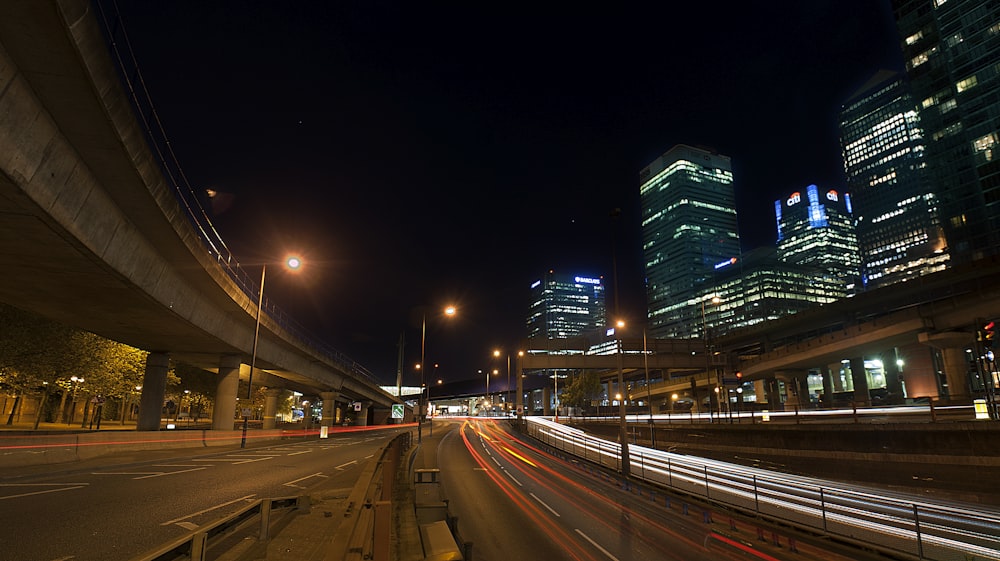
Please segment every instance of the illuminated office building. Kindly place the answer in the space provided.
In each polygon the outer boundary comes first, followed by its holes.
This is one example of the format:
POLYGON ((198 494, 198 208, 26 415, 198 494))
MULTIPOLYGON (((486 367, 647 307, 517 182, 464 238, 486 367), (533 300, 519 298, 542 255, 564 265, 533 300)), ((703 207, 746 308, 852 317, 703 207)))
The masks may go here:
POLYGON ((859 264, 857 240, 855 236, 850 195, 831 189, 820 189, 815 185, 810 185, 803 191, 792 192, 786 199, 774 201, 777 230, 777 254, 779 259, 787 263, 813 267, 832 282, 838 290, 830 296, 845 297, 858 291, 859 264))
POLYGON ((860 251, 862 283, 869 289, 901 282, 946 268, 949 258, 937 208, 938 204, 926 168, 924 157, 924 138, 917 106, 910 94, 904 75, 887 71, 878 73, 843 105, 840 116, 841 146, 848 184, 855 210, 857 239, 860 251))
POLYGON ((648 165, 639 174, 644 263, 647 286, 648 322, 650 334, 655 337, 685 338, 701 336, 703 328, 701 307, 705 298, 710 298, 710 289, 720 271, 735 264, 740 252, 731 162, 729 157, 704 149, 678 144, 648 165))
POLYGON ((892 0, 909 83, 920 112, 920 124, 926 139, 925 159, 952 263, 963 263, 998 253, 1000 249, 1000 4, 994 0, 892 0))
POLYGON ((540 279, 531 284, 529 311, 527 322, 528 336, 532 338, 559 339, 573 337, 598 330, 606 325, 605 290, 601 278, 589 276, 556 273, 550 270, 540 279))

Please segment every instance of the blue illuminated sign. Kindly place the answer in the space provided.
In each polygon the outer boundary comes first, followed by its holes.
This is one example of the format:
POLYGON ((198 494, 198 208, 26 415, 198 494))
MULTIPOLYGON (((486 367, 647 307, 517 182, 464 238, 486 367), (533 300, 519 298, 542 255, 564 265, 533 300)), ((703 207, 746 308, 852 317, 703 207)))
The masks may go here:
POLYGON ((583 277, 575 277, 575 282, 589 284, 601 284, 600 279, 596 279, 583 277))

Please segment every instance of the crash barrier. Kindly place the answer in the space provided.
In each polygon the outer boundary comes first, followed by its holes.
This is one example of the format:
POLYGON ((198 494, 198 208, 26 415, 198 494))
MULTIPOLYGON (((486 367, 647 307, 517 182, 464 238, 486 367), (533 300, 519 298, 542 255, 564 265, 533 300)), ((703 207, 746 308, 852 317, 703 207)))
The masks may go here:
POLYGON ((541 417, 527 417, 523 426, 527 434, 555 449, 624 474, 631 483, 644 482, 708 500, 748 514, 786 523, 799 528, 859 544, 890 554, 903 554, 919 560, 944 561, 967 559, 1000 559, 1000 516, 996 511, 939 503, 902 494, 873 490, 812 478, 779 473, 633 445, 628 446, 628 470, 622 470, 621 444, 597 438, 575 428, 562 425, 541 417))
POLYGON ((257 522, 257 543, 266 543, 278 523, 293 514, 307 514, 310 508, 310 500, 308 496, 262 499, 254 502, 226 517, 196 530, 187 535, 165 545, 154 551, 132 559, 131 561, 205 561, 207 553, 210 549, 237 533, 252 528, 253 522, 257 522))
POLYGON ((402 456, 411 447, 411 432, 405 432, 398 435, 380 450, 377 461, 368 463, 348 497, 345 515, 335 534, 327 559, 388 561, 392 524, 392 497, 394 481, 401 465, 402 456))

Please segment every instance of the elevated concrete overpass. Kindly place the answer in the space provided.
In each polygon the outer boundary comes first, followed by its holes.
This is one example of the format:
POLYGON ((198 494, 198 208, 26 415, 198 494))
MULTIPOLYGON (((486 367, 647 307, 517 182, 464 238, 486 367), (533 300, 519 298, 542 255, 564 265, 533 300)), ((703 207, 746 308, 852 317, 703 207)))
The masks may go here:
MULTIPOLYGON (((140 428, 158 429, 169 357, 220 373, 215 427, 231 429, 236 405, 237 376, 247 377, 254 336, 259 272, 251 274, 241 268, 212 228, 178 169, 170 163, 169 145, 156 136, 149 109, 135 111, 144 104, 133 83, 126 92, 118 66, 114 63, 93 6, 86 0, 14 0, 0 4, 0 265, 0 301, 150 352, 141 403, 140 428)), ((253 372, 254 382, 320 396, 324 401, 324 418, 335 402, 359 401, 371 406, 386 408, 397 399, 380 389, 374 376, 342 354, 313 343, 265 303, 256 357, 262 372, 253 372)))

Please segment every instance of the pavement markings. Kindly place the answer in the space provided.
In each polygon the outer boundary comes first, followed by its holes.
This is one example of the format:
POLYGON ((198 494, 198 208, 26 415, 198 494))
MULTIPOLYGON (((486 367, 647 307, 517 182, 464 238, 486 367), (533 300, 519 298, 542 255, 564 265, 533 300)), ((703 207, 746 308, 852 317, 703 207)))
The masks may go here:
POLYGON ((353 460, 351 461, 340 465, 335 467, 334 469, 341 470, 342 470, 347 466, 349 466, 353 464, 357 464, 357 460, 353 460))
POLYGON ((86 487, 90 484, 84 483, 69 483, 61 484, 55 483, 53 484, 0 484, 0 487, 33 487, 58 486, 59 488, 9 495, 0 497, 0 500, 10 499, 38 495, 78 489, 86 487))
POLYGON ((561 515, 537 496, 533 493, 529 493, 531 497, 532 497, 539 503, 557 517, 561 517, 561 515))
POLYGON ((613 555, 607 550, 601 546, 594 540, 587 535, 579 529, 575 529, 576 533, 577 533, 586 540, 592 545, 603 553, 609 558, 614 561, 619 561, 618 558, 613 555))
POLYGON ((255 494, 251 494, 214 506, 192 513, 188 515, 167 521, 160 524, 162 526, 166 526, 178 523, 202 514, 236 503, 243 501, 247 501, 256 496, 255 494))
POLYGON ((296 487, 296 488, 305 489, 306 487, 295 484, 308 479, 318 477, 327 478, 327 476, 321 473, 316 473, 282 484, 285 486, 296 487))

